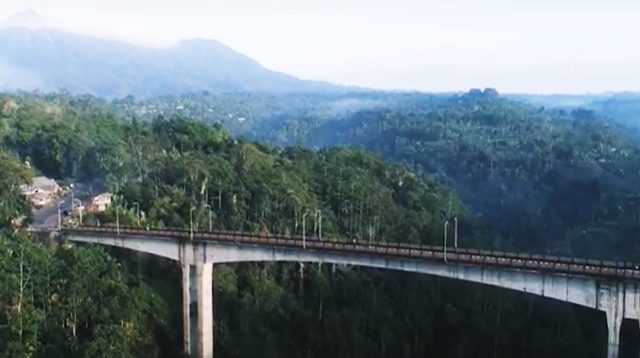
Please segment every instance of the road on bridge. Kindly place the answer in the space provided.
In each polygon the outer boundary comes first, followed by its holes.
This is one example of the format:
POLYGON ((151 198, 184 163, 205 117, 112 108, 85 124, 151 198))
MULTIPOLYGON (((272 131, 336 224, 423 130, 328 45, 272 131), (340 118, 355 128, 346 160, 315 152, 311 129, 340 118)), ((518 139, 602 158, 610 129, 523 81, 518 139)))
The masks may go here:
POLYGON ((83 226, 81 227, 66 227, 61 231, 66 234, 86 234, 110 236, 132 237, 139 236, 199 241, 225 242, 308 250, 328 251, 348 254, 399 257, 429 260, 441 260, 453 263, 487 266, 494 266, 533 271, 545 271, 595 277, 606 277, 618 279, 640 280, 640 264, 633 262, 619 262, 606 260, 507 252, 494 250, 483 250, 468 248, 447 248, 446 254, 442 246, 437 246, 389 242, 360 242, 342 239, 327 240, 305 238, 300 236, 267 235, 232 231, 192 232, 186 229, 149 230, 136 228, 104 226, 96 227, 83 226))

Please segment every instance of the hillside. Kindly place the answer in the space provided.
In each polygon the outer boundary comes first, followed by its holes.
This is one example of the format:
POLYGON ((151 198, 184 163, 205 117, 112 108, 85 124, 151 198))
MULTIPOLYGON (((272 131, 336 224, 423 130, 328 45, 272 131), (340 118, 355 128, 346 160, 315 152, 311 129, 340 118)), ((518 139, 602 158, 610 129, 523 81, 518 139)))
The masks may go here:
POLYGON ((587 256, 633 257, 640 253, 640 248, 630 234, 638 229, 639 192, 640 145, 634 132, 589 110, 577 109, 545 109, 506 99, 489 90, 451 96, 411 95, 390 95, 369 108, 336 113, 316 110, 329 107, 331 102, 313 102, 293 115, 255 118, 252 123, 234 127, 238 132, 257 140, 276 145, 301 144, 311 148, 338 146, 357 147, 376 153, 387 160, 403 164, 456 190, 470 210, 488 222, 496 235, 496 245, 504 248, 587 256))
MULTIPOLYGON (((10 219, 26 210, 16 188, 35 170, 54 177, 106 178, 116 195, 121 224, 136 225, 135 202, 145 214, 140 225, 188 227, 190 208, 195 206, 194 220, 201 229, 207 224, 206 197, 214 204, 214 228, 300 234, 300 213, 323 210, 323 235, 439 244, 443 219, 451 214, 460 218, 460 242, 465 246, 494 247, 485 226, 469 214, 454 192, 401 166, 387 164, 373 156, 354 150, 330 149, 315 152, 298 148, 281 150, 231 137, 222 127, 181 119, 142 121, 120 118, 102 101, 81 96, 0 96, 0 183, 7 189, 0 194, 0 212, 10 219), (220 207, 211 199, 220 189, 222 199, 220 207), (27 158, 34 167, 30 169, 20 163, 27 158)), ((420 275, 324 265, 268 264, 219 265, 216 269, 216 354, 232 357, 415 357, 540 356, 601 357, 605 331, 599 313, 516 293, 420 275)), ((46 247, 22 231, 12 232, 0 221, 0 304, 7 306, 19 299, 20 263, 27 259, 31 285, 25 286, 24 311, 1 310, 0 356, 93 356, 108 349, 117 349, 122 355, 176 357, 180 348, 179 267, 160 259, 92 248, 46 247), (95 312, 94 307, 107 307, 105 312, 95 312), (21 318, 29 322, 22 331, 21 318)), ((96 216, 86 215, 85 222, 113 223, 116 215, 114 208, 96 216)))
POLYGON ((444 185, 455 189, 471 212, 490 225, 497 246, 507 249, 560 253, 570 255, 617 257, 630 258, 640 253, 640 248, 629 234, 638 228, 639 192, 637 169, 640 165, 640 145, 635 133, 588 110, 544 109, 504 98, 491 91, 477 91, 462 95, 432 95, 416 93, 369 93, 325 95, 211 94, 172 96, 142 100, 123 99, 108 103, 92 97, 47 96, 82 110, 101 111, 120 118, 136 118, 142 121, 175 117, 200 119, 223 126, 235 135, 282 147, 300 145, 316 149, 335 146, 355 147, 373 152, 387 160, 403 164, 444 185))

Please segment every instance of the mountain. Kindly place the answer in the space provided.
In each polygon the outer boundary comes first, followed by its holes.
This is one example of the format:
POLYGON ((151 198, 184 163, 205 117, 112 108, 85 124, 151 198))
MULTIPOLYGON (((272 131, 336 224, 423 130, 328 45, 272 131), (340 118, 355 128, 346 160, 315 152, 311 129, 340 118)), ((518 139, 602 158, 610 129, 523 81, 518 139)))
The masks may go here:
POLYGON ((264 68, 259 63, 219 42, 206 39, 183 40, 171 47, 162 49, 150 48, 63 31, 47 27, 46 22, 33 12, 27 12, 10 17, 0 25, 0 90, 40 90, 47 91, 63 89, 75 94, 91 94, 107 98, 129 96, 144 97, 205 91, 218 92, 250 91, 279 93, 302 92, 340 92, 348 89, 327 83, 303 80, 264 68))

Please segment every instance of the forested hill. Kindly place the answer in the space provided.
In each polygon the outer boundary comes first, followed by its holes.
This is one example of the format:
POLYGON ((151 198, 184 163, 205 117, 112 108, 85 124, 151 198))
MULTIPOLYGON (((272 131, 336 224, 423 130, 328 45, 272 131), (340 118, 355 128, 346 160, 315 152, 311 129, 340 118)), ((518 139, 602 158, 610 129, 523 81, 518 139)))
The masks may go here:
POLYGON ((640 129, 640 93, 634 92, 619 92, 615 93, 608 93, 593 95, 508 95, 508 97, 528 102, 537 106, 542 106, 550 108, 574 109, 581 108, 592 110, 599 115, 628 126, 635 129, 640 129))
POLYGON ((441 103, 421 105, 408 108, 361 111, 338 121, 329 121, 307 127, 304 142, 311 147, 342 145, 361 147, 379 154, 386 159, 405 164, 454 188, 471 210, 486 219, 501 239, 500 247, 590 256, 639 257, 640 248, 633 233, 640 229, 640 146, 628 129, 598 117, 588 110, 546 110, 500 98, 490 92, 477 92, 451 98, 441 103))
MULTIPOLYGON (((324 95, 300 94, 286 96, 250 93, 216 95, 207 93, 137 100, 131 97, 108 102, 88 96, 76 97, 49 95, 37 97, 54 111, 56 102, 91 116, 99 115, 150 122, 159 117, 199 119, 221 125, 233 134, 281 147, 301 145, 311 148, 338 146, 354 146, 376 153, 385 159, 406 165, 448 187, 455 189, 471 212, 490 225, 495 246, 502 248, 585 256, 635 258, 640 252, 632 234, 640 221, 638 137, 636 133, 588 110, 546 109, 507 99, 490 89, 458 95, 435 95, 415 93, 355 93, 324 95)), ((14 95, 8 103, 8 109, 16 102, 33 100, 31 95, 14 95)))
MULTIPOLYGON (((329 149, 317 152, 300 149, 279 150, 233 138, 222 128, 186 119, 158 119, 146 122, 118 117, 109 104, 85 98, 19 95, 0 98, 0 183, 4 189, 0 194, 0 297, 0 355, 46 357, 123 356, 178 356, 180 349, 180 314, 179 267, 163 260, 92 248, 48 246, 9 226, 11 219, 29 212, 17 187, 39 172, 57 178, 104 178, 115 193, 122 223, 137 225, 132 203, 139 203, 144 215, 141 226, 187 226, 190 208, 196 207, 195 220, 201 228, 207 227, 205 197, 213 202, 215 227, 240 230, 300 233, 301 213, 322 210, 323 235, 433 243, 442 239, 442 219, 454 215, 460 218, 460 242, 467 246, 491 247, 491 235, 478 220, 471 218, 455 193, 400 166, 390 165, 366 153, 342 149, 329 149), (212 201, 220 190, 222 201, 212 201)), ((409 274, 326 265, 262 264, 220 266, 216 270, 216 353, 228 357, 317 357, 522 356, 595 357, 603 354, 605 333, 602 317, 593 312, 516 293, 409 274)), ((84 220, 107 223, 115 219, 114 209, 84 220)))

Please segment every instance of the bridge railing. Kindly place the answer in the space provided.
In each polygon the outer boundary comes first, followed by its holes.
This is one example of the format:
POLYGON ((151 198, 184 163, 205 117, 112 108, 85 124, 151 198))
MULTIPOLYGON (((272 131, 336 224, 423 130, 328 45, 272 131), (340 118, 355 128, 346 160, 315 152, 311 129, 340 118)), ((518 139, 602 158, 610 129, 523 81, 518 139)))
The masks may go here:
POLYGON ((502 251, 465 248, 447 248, 446 254, 441 246, 388 242, 360 242, 353 240, 333 240, 304 238, 300 236, 291 236, 228 231, 221 230, 208 232, 196 231, 192 233, 189 229, 171 228, 160 230, 149 230, 136 228, 104 226, 94 227, 63 228, 64 233, 78 234, 119 235, 125 238, 129 236, 142 236, 161 237, 184 240, 189 240, 208 241, 310 250, 317 250, 360 255, 374 255, 433 260, 445 260, 454 263, 489 266, 496 266, 527 270, 546 271, 592 276, 601 276, 619 279, 640 280, 640 268, 637 263, 545 255, 506 252, 502 251))

